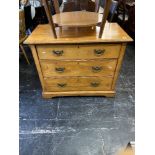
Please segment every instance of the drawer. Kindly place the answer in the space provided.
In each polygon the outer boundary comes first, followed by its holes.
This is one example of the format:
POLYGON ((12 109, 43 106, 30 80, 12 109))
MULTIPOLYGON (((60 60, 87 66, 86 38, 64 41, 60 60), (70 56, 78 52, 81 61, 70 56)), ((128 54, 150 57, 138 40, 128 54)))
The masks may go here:
POLYGON ((55 77, 56 78, 46 78, 44 79, 45 83, 45 89, 48 91, 80 91, 86 91, 99 90, 97 91, 106 90, 110 90, 111 88, 112 82, 112 78, 110 77, 97 77, 99 78, 93 77, 63 77, 59 78, 55 77))
POLYGON ((103 59, 105 60, 100 61, 102 60, 95 61, 91 60, 87 61, 50 61, 44 60, 40 61, 43 74, 44 77, 59 76, 113 76, 116 66, 117 60, 113 59, 103 59))
POLYGON ((117 58, 119 57, 119 53, 121 46, 120 44, 99 44, 89 45, 90 44, 86 45, 49 45, 38 45, 37 48, 38 54, 40 59, 53 59, 57 60, 70 59, 90 59, 107 58, 117 58))

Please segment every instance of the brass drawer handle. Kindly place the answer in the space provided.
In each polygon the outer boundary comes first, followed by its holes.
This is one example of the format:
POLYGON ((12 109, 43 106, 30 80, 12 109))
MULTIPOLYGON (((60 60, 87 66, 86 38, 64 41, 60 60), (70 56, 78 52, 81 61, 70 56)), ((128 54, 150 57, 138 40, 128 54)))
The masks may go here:
POLYGON ((101 84, 98 82, 94 82, 90 83, 91 87, 97 87, 101 84))
POLYGON ((52 51, 54 55, 58 56, 62 56, 64 52, 63 51, 63 50, 58 51, 54 50, 52 51))
POLYGON ((63 73, 65 70, 65 68, 64 67, 60 68, 62 67, 58 68, 55 68, 55 71, 59 73, 63 73))
POLYGON ((94 53, 96 56, 100 56, 104 54, 105 50, 104 48, 103 50, 99 49, 98 50, 96 49, 95 48, 94 53))
POLYGON ((63 88, 67 86, 67 84, 65 83, 58 83, 57 86, 61 88, 63 88))
POLYGON ((93 66, 92 69, 93 72, 100 72, 103 68, 99 66, 93 66))

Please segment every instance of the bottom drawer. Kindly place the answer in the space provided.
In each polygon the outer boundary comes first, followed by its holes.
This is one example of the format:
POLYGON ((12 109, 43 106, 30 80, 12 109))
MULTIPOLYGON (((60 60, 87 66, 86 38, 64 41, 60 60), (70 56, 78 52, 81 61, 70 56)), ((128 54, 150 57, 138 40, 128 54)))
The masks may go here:
POLYGON ((44 79, 45 83, 45 87, 46 91, 64 91, 87 91, 91 90, 89 91, 95 90, 93 91, 99 90, 97 91, 106 90, 111 90, 112 80, 112 78, 110 77, 63 77, 59 78, 55 77, 57 78, 46 78, 44 79))

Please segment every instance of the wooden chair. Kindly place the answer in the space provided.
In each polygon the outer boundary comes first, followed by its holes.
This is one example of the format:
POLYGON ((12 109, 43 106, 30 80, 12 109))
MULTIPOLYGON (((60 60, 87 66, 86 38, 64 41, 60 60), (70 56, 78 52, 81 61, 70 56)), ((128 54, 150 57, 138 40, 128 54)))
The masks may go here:
POLYGON ((130 36, 133 36, 131 37, 135 39, 135 6, 134 4, 131 8, 130 6, 129 13, 129 18, 127 23, 128 27, 127 25, 127 31, 129 35, 130 33, 130 36))
POLYGON ((126 0, 118 0, 117 16, 118 22, 123 25, 128 21, 128 9, 126 7, 126 0))
POLYGON ((118 2, 113 0, 112 1, 109 13, 108 17, 108 21, 111 22, 112 22, 116 12, 118 6, 118 2))
MULTIPOLYGON (((118 6, 118 1, 112 0, 111 3, 111 4, 108 16, 107 20, 110 22, 112 22, 118 6)), ((103 0, 101 1, 100 2, 99 7, 100 5, 103 9, 105 5, 105 0, 103 0)))
POLYGON ((24 49, 23 44, 23 43, 27 37, 26 34, 25 22, 24 15, 24 10, 21 10, 20 8, 19 13, 19 47, 21 50, 21 51, 23 54, 28 64, 30 64, 30 62, 24 49))
MULTIPOLYGON (((95 0, 96 7, 95 8, 95 12, 93 13, 87 12, 89 11, 78 12, 74 12, 70 13, 68 11, 67 15, 63 13, 60 12, 58 0, 53 0, 54 5, 56 13, 57 14, 52 17, 52 16, 50 12, 50 9, 48 5, 48 0, 42 0, 44 4, 44 6, 49 23, 51 28, 52 35, 56 40, 57 36, 55 28, 57 24, 58 27, 68 26, 69 27, 85 27, 96 26, 98 23, 99 22, 98 19, 99 14, 96 12, 98 12, 99 4, 99 0, 95 0), (76 15, 81 14, 83 15, 78 18, 76 18, 77 17, 73 15, 76 13, 76 15), (68 17, 68 21, 69 19, 68 25, 64 22, 68 17), (84 22, 81 21, 81 18, 83 18, 86 20, 83 20, 84 22), (67 16, 67 18, 64 17, 67 16), (73 16, 73 18, 70 17, 73 16), (91 21, 92 19, 92 22, 89 21, 91 21), (91 20, 90 19, 91 16, 91 20), (76 19, 75 21, 75 17, 76 19)), ((106 0, 105 3, 104 9, 104 13, 100 22, 101 22, 100 27, 99 36, 97 37, 101 38, 103 33, 104 28, 108 15, 111 4, 111 0, 106 0)), ((77 0, 79 1, 81 0, 77 0)))
POLYGON ((66 1, 62 3, 64 4, 60 7, 62 8, 61 11, 64 12, 79 11, 85 10, 91 12, 95 12, 95 8, 96 10, 95 6, 95 2, 91 0, 83 0, 85 1, 81 0, 64 0, 66 1))
MULTIPOLYGON (((63 7, 62 12, 78 11, 86 10, 87 11, 94 12, 98 12, 100 0, 65 0, 65 2, 63 2, 63 7)), ((56 5, 55 6, 56 10, 57 8, 57 13, 61 12, 60 11, 57 3, 56 1, 58 0, 52 0, 50 1, 54 1, 56 5)), ((60 0, 62 1, 64 0, 60 0)))

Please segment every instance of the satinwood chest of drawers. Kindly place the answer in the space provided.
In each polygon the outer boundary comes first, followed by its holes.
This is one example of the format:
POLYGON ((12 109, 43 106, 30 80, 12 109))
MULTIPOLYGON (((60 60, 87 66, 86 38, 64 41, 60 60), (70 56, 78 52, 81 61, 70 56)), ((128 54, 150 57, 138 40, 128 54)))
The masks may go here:
POLYGON ((43 90, 42 94, 44 98, 49 98, 57 96, 104 96, 113 97, 115 94, 115 87, 119 72, 122 62, 126 47, 126 43, 132 41, 132 40, 117 23, 108 23, 105 27, 104 34, 101 38, 97 38, 98 33, 98 29, 88 31, 88 29, 82 29, 78 31, 78 35, 74 35, 77 33, 75 29, 65 29, 63 30, 57 29, 57 39, 52 38, 50 34, 50 29, 49 25, 39 25, 28 38, 25 43, 30 45, 32 52, 43 90))

